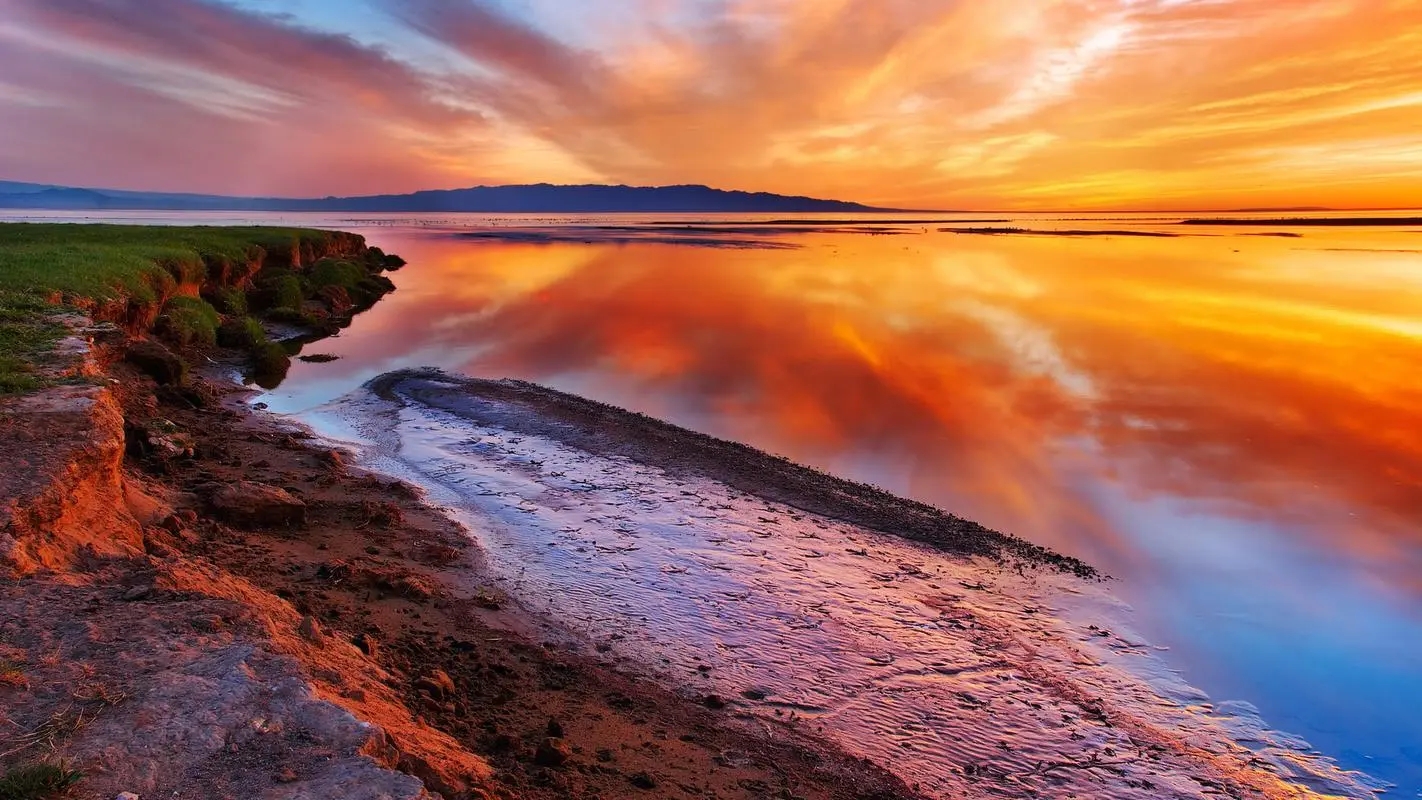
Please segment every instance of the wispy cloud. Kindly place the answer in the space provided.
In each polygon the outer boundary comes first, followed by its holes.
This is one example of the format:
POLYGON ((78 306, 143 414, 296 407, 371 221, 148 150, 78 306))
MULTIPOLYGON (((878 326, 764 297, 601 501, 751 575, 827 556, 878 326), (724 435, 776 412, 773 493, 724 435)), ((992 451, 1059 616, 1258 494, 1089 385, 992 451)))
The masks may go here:
POLYGON ((211 0, 0 0, 0 113, 19 122, 0 137, 0 170, 15 177, 213 190, 268 188, 286 192, 380 191, 510 180, 602 180, 639 183, 691 182, 936 207, 1001 206, 1399 205, 1422 202, 1409 165, 1422 145, 1415 123, 1422 95, 1422 1, 1408 0, 1003 0, 991 4, 944 0, 603 0, 576 4, 545 0, 516 5, 485 0, 365 0, 361 19, 386 21, 388 51, 363 43, 369 36, 303 27, 302 19, 340 19, 329 0, 292 5, 294 16, 269 16, 211 0), (199 141, 175 142, 173 132, 207 127, 199 141))

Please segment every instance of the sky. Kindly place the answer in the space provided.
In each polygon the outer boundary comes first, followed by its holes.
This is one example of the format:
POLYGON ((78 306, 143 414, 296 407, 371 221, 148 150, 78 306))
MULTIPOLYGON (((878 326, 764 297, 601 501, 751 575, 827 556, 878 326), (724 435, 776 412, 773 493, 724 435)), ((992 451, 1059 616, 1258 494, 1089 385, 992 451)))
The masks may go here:
POLYGON ((0 0, 0 180, 148 190, 283 196, 372 194, 502 183, 703 184, 925 209, 1179 209, 1321 206, 1351 208, 1422 207, 1422 0, 0 0))

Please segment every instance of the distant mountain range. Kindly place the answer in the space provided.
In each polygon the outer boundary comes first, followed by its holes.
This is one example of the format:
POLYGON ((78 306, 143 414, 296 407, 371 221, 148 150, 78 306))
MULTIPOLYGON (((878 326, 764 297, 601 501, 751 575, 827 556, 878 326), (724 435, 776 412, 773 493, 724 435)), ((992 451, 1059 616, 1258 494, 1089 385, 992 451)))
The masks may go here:
POLYGON ((0 209, 234 211, 560 213, 634 212, 860 212, 892 211, 856 203, 777 194, 719 190, 700 185, 637 187, 618 185, 528 185, 482 186, 463 189, 421 191, 409 194, 299 199, 146 192, 71 187, 0 181, 0 209))

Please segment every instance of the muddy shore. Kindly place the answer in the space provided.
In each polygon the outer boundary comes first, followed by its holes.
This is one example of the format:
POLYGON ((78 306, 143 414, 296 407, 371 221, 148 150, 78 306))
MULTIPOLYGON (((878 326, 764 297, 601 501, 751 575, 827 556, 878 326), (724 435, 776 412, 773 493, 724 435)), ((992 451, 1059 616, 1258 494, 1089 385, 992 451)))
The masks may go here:
POLYGON ((875 486, 844 479, 764 452, 744 444, 708 436, 640 414, 531 383, 459 377, 416 368, 388 373, 371 381, 367 388, 377 396, 390 398, 394 387, 401 386, 428 405, 439 407, 458 405, 467 418, 515 432, 548 437, 590 453, 618 455, 674 473, 695 473, 756 496, 895 536, 922 542, 947 553, 965 557, 982 556, 1000 563, 1017 562, 1036 567, 1045 566, 1085 578, 1099 577, 1092 566, 918 501, 898 497, 875 486))
MULTIPOLYGON (((75 797, 109 798, 128 790, 145 797, 587 797, 906 798, 917 796, 894 778, 793 729, 742 718, 718 698, 674 693, 615 671, 550 641, 495 589, 481 583, 481 555, 468 534, 407 486, 349 467, 341 453, 315 443, 309 434, 248 407, 245 392, 226 377, 238 364, 223 361, 181 386, 162 386, 114 356, 122 347, 97 351, 103 375, 112 381, 92 403, 123 450, 112 474, 72 487, 23 543, 38 561, 5 577, 0 600, 0 654, 8 675, 0 690, 0 758, 6 763, 64 763, 84 774, 75 797)), ((87 414, 7 414, 3 431, 12 455, 30 444, 92 434, 95 417, 87 414)))

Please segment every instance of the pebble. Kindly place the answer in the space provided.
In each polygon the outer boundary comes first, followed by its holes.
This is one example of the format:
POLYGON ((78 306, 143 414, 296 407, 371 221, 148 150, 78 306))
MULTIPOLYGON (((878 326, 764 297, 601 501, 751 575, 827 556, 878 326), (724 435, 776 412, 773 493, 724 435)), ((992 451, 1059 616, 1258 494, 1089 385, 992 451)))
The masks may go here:
POLYGON ((115 800, 140 800, 140 796, 134 793, 125 791, 118 794, 115 798, 115 800))
POLYGON ((443 699, 452 697, 455 693, 455 686, 453 681, 447 673, 439 669, 435 669, 428 675, 419 679, 416 684, 417 688, 425 690, 435 699, 443 699))
POLYGON ((547 737, 541 741, 536 751, 534 759, 535 764, 542 766, 562 766, 571 756, 571 752, 568 746, 561 738, 547 737))

